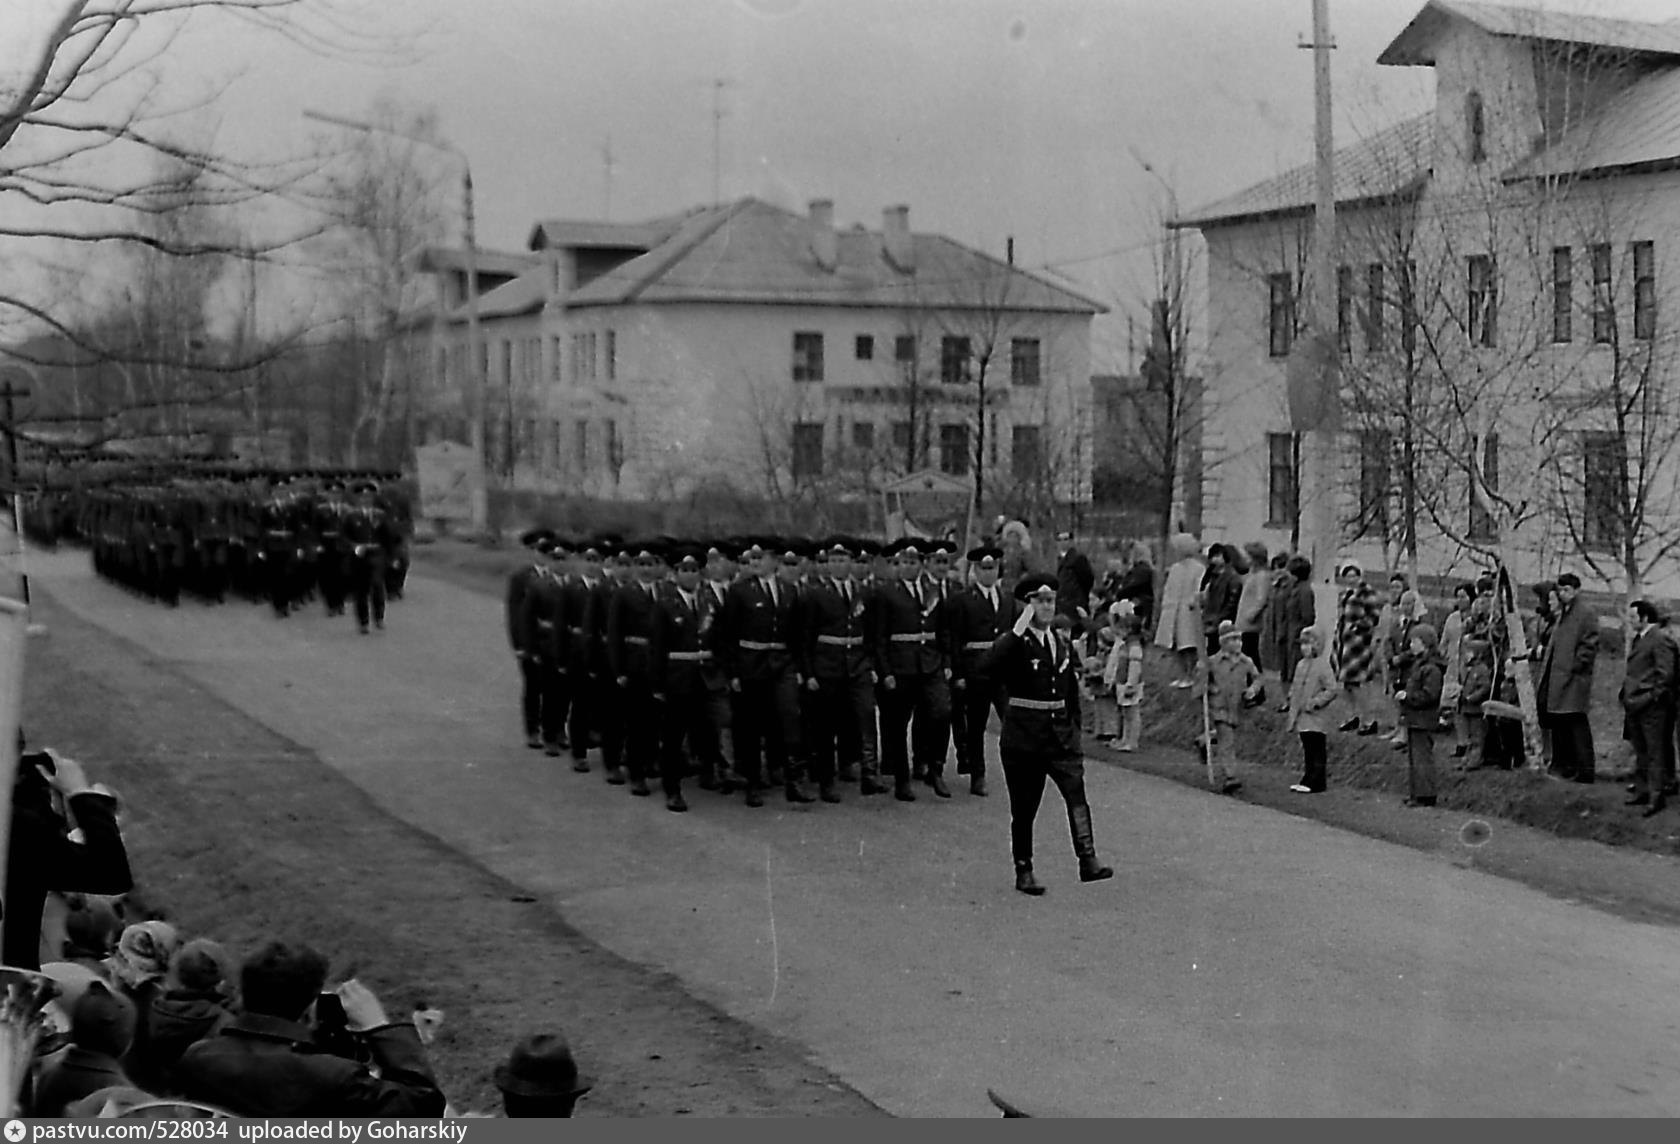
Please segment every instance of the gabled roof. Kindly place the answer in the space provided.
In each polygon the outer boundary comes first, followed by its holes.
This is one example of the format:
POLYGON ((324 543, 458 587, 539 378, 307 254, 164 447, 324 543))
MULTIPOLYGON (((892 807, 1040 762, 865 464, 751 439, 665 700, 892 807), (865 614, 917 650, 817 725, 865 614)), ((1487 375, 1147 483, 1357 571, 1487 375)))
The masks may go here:
POLYGON ((592 248, 648 250, 668 238, 692 212, 681 215, 635 223, 556 219, 539 221, 534 226, 528 241, 528 248, 533 251, 555 248, 592 248))
POLYGON ((883 236, 860 228, 836 231, 837 264, 833 271, 822 269, 811 252, 811 220, 754 198, 686 214, 667 238, 644 253, 586 283, 567 298, 567 308, 630 303, 712 302, 960 309, 975 308, 1095 314, 1107 311, 1099 302, 938 235, 912 235, 916 272, 904 275, 886 258, 883 236))
MULTIPOLYGON (((1421 192, 1430 174, 1434 144, 1434 112, 1430 112, 1398 123, 1334 153, 1334 188, 1337 205, 1402 200, 1421 192)), ((1173 227, 1203 229, 1310 211, 1316 199, 1316 168, 1310 162, 1172 220, 1173 227)))
MULTIPOLYGON (((503 284, 481 295, 478 301, 479 318, 507 317, 536 312, 543 308, 547 299, 547 273, 545 267, 539 266, 528 271, 511 281, 503 284)), ((457 315, 466 315, 465 306, 456 310, 457 315)))
MULTIPOLYGON (((480 248, 474 252, 473 261, 477 275, 517 276, 535 263, 535 256, 526 253, 497 251, 480 248)), ((461 248, 431 246, 422 250, 417 259, 418 269, 424 272, 455 271, 466 272, 468 259, 466 250, 461 248)))
POLYGON ((1670 165, 1680 161, 1680 66, 1648 75, 1614 97, 1601 110, 1575 126, 1547 150, 1520 163, 1503 176, 1509 181, 1670 165))
POLYGON ((1464 0, 1430 0, 1377 59, 1380 65, 1433 66, 1439 39, 1445 28, 1455 19, 1467 21, 1493 35, 1608 48, 1638 54, 1680 57, 1680 22, 1659 23, 1588 16, 1547 9, 1515 7, 1464 0))

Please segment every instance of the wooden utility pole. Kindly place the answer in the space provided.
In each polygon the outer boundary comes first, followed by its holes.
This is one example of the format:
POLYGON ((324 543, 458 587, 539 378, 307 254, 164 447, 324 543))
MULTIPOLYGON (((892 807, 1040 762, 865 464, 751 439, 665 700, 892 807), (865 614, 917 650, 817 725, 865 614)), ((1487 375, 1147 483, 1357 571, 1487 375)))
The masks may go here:
POLYGON ((28 580, 23 564, 24 536, 16 426, 15 398, 30 396, 31 390, 17 388, 9 379, 0 390, 0 398, 4 404, 6 447, 6 463, 5 484, 10 508, 11 524, 16 543, 17 573, 20 586, 20 599, 26 607, 30 602, 28 580))

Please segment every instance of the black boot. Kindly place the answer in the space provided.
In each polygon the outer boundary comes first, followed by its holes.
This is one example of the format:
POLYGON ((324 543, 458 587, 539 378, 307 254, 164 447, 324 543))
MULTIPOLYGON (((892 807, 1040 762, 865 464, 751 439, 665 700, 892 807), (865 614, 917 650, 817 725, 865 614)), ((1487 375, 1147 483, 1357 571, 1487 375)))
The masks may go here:
POLYGON ((1087 805, 1069 807, 1068 811, 1073 847, 1079 863, 1079 874, 1082 882, 1091 882, 1107 879, 1113 876, 1112 868, 1100 864, 1097 858, 1094 842, 1091 814, 1087 805))
POLYGON ((1039 896, 1045 894, 1045 888, 1037 882, 1034 876, 1031 862, 1015 861, 1015 889, 1019 892, 1033 896, 1039 896))

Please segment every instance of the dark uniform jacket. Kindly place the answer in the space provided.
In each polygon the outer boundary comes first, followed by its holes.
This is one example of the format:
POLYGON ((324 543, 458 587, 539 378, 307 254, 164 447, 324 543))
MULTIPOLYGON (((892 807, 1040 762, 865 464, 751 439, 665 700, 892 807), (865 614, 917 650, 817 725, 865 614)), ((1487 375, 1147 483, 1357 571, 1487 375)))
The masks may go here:
POLYGON ((793 586, 778 581, 774 597, 762 578, 754 576, 738 581, 728 590, 719 620, 718 653, 728 678, 760 682, 776 679, 792 669, 798 594, 793 586))
POLYGON ((49 791, 43 780, 29 778, 15 784, 4 891, 3 963, 18 968, 38 969, 42 911, 49 891, 118 895, 132 889, 132 872, 115 817, 115 799, 92 791, 73 795, 68 802, 85 841, 71 842, 66 822, 52 808, 49 791))
POLYGON ((890 676, 913 676, 932 675, 942 670, 948 661, 945 629, 941 619, 941 595, 928 587, 926 581, 894 581, 880 586, 876 594, 870 645, 878 676, 883 680, 890 676), (920 598, 913 592, 919 588, 924 593, 920 598))
POLYGON ((589 673, 598 677, 607 676, 610 667, 607 655, 607 630, 612 599, 618 587, 618 581, 603 574, 587 592, 583 620, 583 660, 589 673))
POLYGON ((798 670, 804 677, 830 681, 863 678, 871 669, 871 660, 866 638, 870 620, 868 595, 860 582, 848 580, 850 595, 849 601, 838 579, 820 578, 807 583, 800 597, 797 628, 799 632, 798 670))
POLYGON ((699 586, 699 593, 709 613, 710 621, 703 636, 703 647, 712 653, 703 663, 701 675, 709 691, 720 692, 728 690, 728 677, 719 653, 720 629, 718 625, 731 583, 704 579, 699 586))
POLYGON ((1546 694, 1543 698, 1545 709, 1552 714, 1585 714, 1589 709, 1593 674, 1599 639, 1597 617, 1581 598, 1577 598, 1556 621, 1545 644, 1542 659, 1541 676, 1545 680, 1546 694))
POLYGON ((565 667, 574 678, 581 679, 591 670, 587 632, 587 621, 591 592, 585 578, 573 575, 565 577, 560 583, 559 602, 560 612, 559 621, 563 626, 565 637, 565 667))
POLYGON ((539 570, 524 593, 520 626, 522 630, 525 650, 546 665, 564 670, 569 646, 563 615, 563 586, 559 578, 545 570, 539 570))
POLYGON ((946 621, 949 637, 953 680, 973 680, 983 682, 990 679, 988 657, 998 636, 1011 630, 1018 614, 1019 605, 1001 585, 994 585, 992 592, 997 596, 998 606, 995 610, 985 590, 975 584, 951 596, 946 601, 946 621))
POLYGON ((1050 760, 1080 755, 1079 661, 1069 640, 1051 630, 1051 648, 1046 648, 1035 631, 1020 637, 1011 629, 997 639, 986 665, 994 679, 1009 695, 1000 735, 1000 750, 1006 755, 1023 755, 1050 760))
POLYGON ((1676 675, 1676 644, 1662 629, 1654 625, 1635 638, 1628 655, 1625 674, 1619 693, 1619 700, 1628 714, 1639 714, 1653 708, 1669 706, 1672 702, 1672 690, 1676 675))
POLYGON ((187 1048, 175 1070, 176 1083, 184 1096, 249 1117, 439 1117, 446 1105, 412 1023, 393 1024, 362 1034, 381 1073, 378 1077, 357 1062, 324 1052, 314 1044, 310 1031, 301 1024, 261 1014, 246 1013, 234 1019, 218 1033, 187 1048))
POLYGON ((710 689, 705 674, 711 667, 713 656, 711 644, 717 616, 715 597, 703 582, 694 592, 692 607, 678 586, 672 583, 662 585, 658 596, 656 617, 657 633, 652 644, 656 690, 669 697, 694 697, 710 689))
POLYGON ((518 653, 527 650, 525 619, 526 609, 525 605, 526 597, 541 571, 537 565, 533 564, 517 570, 510 575, 506 596, 505 615, 510 646, 518 653))
POLYGON ((658 634, 656 593, 660 585, 628 580, 618 586, 611 597, 608 609, 606 647, 609 670, 613 678, 626 677, 635 682, 650 686, 655 682, 653 642, 658 634))

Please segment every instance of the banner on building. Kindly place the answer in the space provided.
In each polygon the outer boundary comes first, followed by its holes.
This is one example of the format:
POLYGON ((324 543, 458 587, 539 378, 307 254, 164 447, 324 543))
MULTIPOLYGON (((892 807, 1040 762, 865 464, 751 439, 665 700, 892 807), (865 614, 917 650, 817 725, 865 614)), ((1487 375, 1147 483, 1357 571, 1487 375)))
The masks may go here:
POLYGON ((472 523, 475 503, 483 494, 483 468, 476 451, 472 447, 451 441, 441 441, 415 449, 420 502, 419 516, 427 520, 467 524, 472 523))

